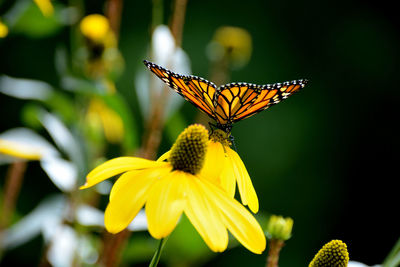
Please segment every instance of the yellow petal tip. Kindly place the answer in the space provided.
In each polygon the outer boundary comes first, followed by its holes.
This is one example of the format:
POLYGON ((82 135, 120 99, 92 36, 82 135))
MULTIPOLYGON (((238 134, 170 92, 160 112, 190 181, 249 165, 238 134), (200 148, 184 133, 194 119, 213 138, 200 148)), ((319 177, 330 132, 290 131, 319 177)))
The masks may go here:
POLYGON ((86 183, 78 188, 80 189, 78 190, 86 189, 90 187, 91 186, 87 183, 86 183))

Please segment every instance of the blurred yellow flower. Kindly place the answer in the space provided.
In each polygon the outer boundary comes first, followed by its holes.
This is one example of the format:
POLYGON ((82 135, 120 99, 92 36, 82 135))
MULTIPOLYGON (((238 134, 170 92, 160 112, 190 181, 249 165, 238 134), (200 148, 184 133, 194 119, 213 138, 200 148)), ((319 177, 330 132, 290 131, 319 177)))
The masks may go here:
POLYGON ((264 233, 256 220, 241 204, 231 197, 223 190, 202 175, 201 170, 203 166, 208 146, 208 133, 204 126, 198 125, 192 125, 182 132, 170 151, 167 162, 159 160, 154 161, 133 157, 122 157, 110 160, 99 166, 88 174, 86 184, 81 189, 90 187, 110 177, 123 173, 114 185, 110 194, 110 201, 105 212, 105 225, 107 230, 112 233, 117 233, 126 228, 138 213, 141 208, 145 205, 149 233, 155 238, 159 239, 168 236, 176 226, 182 213, 186 215, 210 249, 215 252, 223 252, 228 246, 228 229, 242 245, 254 253, 261 254, 267 245, 264 233))
POLYGON ((242 28, 229 26, 224 26, 217 29, 212 40, 208 49, 209 51, 209 55, 211 60, 216 61, 226 58, 232 66, 237 68, 242 67, 247 64, 250 58, 252 50, 252 41, 251 36, 248 31, 242 28))
POLYGON ((37 5, 44 16, 49 17, 53 15, 54 13, 54 9, 52 4, 50 0, 34 0, 35 4, 37 5))
POLYGON ((115 44, 115 38, 110 26, 108 19, 104 16, 99 14, 92 14, 85 17, 81 20, 80 27, 81 32, 86 38, 95 43, 99 44, 103 44, 106 46, 110 46, 115 44))
POLYGON ((31 146, 25 144, 7 140, 1 139, 0 140, 0 154, 4 154, 10 156, 22 159, 31 160, 39 160, 42 156, 42 152, 35 147, 31 146))
POLYGON ((0 38, 3 38, 7 36, 8 34, 8 29, 7 25, 5 25, 0 19, 0 38))
POLYGON ((108 107, 101 99, 93 98, 89 104, 87 115, 87 122, 93 129, 97 129, 101 128, 103 130, 105 138, 111 143, 118 143, 122 141, 124 134, 124 127, 123 122, 121 118, 118 113, 108 107))
POLYGON ((115 35, 110 26, 109 20, 105 16, 98 14, 92 14, 83 18, 80 23, 80 30, 85 39, 86 46, 84 55, 85 59, 84 69, 86 73, 89 77, 97 79, 106 77, 107 76, 114 77, 120 74, 123 68, 123 59, 117 48, 117 40, 115 35))
POLYGON ((340 240, 332 240, 323 246, 317 253, 312 261, 309 265, 309 267, 324 267, 328 266, 343 267, 347 267, 349 260, 349 255, 346 244, 340 240))

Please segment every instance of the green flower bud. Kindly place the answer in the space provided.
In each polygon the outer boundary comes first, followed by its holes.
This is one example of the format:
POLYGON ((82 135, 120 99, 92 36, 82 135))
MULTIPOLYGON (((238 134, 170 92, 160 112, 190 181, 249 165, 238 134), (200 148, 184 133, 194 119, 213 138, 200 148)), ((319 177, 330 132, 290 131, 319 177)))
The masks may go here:
POLYGON ((293 221, 294 220, 289 217, 285 218, 281 216, 273 215, 272 215, 269 220, 266 231, 267 231, 267 234, 270 239, 276 239, 285 241, 289 239, 290 239, 293 226, 293 221))

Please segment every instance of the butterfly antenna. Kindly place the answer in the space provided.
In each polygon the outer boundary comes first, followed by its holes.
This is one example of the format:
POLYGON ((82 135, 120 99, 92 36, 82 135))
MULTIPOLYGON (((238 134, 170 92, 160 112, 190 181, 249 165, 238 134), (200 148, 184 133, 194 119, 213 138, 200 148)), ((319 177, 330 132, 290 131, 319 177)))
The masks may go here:
POLYGON ((234 141, 234 136, 231 134, 229 137, 229 141, 230 141, 234 150, 234 151, 238 152, 237 151, 236 145, 234 141))

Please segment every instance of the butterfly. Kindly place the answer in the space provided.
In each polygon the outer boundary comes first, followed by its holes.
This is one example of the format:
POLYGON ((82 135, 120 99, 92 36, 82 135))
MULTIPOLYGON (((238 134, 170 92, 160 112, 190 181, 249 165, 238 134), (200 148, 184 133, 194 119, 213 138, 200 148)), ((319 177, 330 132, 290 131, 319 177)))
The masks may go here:
POLYGON ((216 127, 229 134, 233 124, 238 121, 245 119, 282 101, 300 90, 307 84, 308 80, 303 79, 271 84, 259 85, 243 82, 226 84, 218 87, 213 83, 203 78, 191 75, 180 75, 144 59, 144 63, 147 67, 152 72, 165 83, 192 104, 205 113, 216 122, 216 127))

